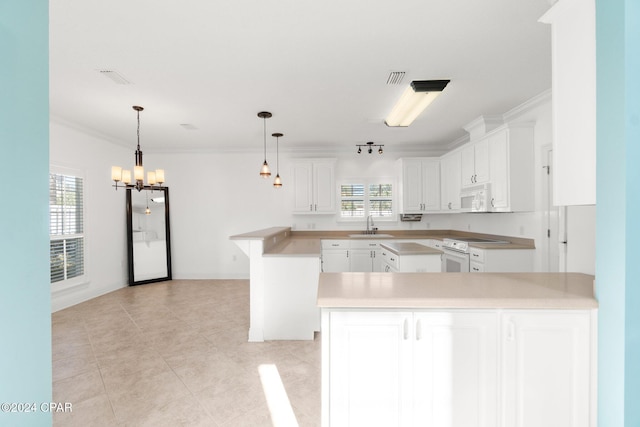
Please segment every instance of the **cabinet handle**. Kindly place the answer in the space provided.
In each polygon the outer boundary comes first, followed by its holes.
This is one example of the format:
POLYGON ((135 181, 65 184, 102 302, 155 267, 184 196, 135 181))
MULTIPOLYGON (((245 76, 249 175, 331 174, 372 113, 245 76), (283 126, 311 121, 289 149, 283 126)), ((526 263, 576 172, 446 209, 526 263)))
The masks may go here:
POLYGON ((404 319, 403 330, 404 340, 407 340, 408 338, 408 319, 406 318, 404 319))
POLYGON ((479 272, 479 269, 476 267, 471 268, 473 269, 473 271, 479 272))
POLYGON ((317 211, 317 204, 314 205, 315 209, 313 210, 317 211))
POLYGON ((452 209, 452 204, 450 201, 448 204, 448 208, 451 209, 452 209))
POLYGON ((417 341, 421 340, 422 336, 421 323, 421 319, 418 319, 416 323, 416 339, 417 341))
POLYGON ((512 342, 515 340, 515 322, 514 324, 513 320, 509 320, 507 334, 507 341, 512 342))
POLYGON ((347 249, 346 254, 347 259, 349 256, 349 252, 347 249))
POLYGON ((395 260, 392 256, 390 259, 391 261, 395 261, 395 260))
POLYGON ((475 257, 479 257, 479 254, 475 253, 473 253, 471 254, 475 257))
POLYGON ((313 211, 313 204, 310 204, 310 211, 313 211))
POLYGON ((375 258, 376 256, 376 252, 375 251, 371 251, 372 258, 375 258))
POLYGON ((491 200, 491 206, 494 207, 495 207, 494 201, 496 200, 493 198, 491 200))

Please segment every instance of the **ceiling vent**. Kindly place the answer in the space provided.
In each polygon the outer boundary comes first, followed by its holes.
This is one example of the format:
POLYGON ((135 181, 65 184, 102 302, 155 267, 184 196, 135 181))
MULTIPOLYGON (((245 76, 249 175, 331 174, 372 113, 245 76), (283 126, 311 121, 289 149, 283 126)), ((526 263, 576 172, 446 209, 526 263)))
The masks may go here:
POLYGON ((196 130, 198 129, 195 125, 187 123, 182 123, 184 124, 180 124, 181 127, 186 130, 196 130))
POLYGON ((116 71, 114 70, 98 70, 99 73, 113 81, 114 83, 122 85, 127 85, 132 83, 126 79, 126 78, 116 71))
POLYGON ((401 84, 405 76, 406 72, 400 71, 391 71, 389 75, 387 81, 387 85, 397 85, 401 84))

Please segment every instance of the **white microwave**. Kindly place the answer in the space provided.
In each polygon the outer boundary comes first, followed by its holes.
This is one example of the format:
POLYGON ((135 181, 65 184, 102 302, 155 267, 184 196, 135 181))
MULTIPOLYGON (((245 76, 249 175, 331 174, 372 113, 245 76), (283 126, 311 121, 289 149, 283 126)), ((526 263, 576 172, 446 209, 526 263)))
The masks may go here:
POLYGON ((461 191, 461 210, 469 212, 492 212, 490 185, 489 183, 467 188, 461 191))

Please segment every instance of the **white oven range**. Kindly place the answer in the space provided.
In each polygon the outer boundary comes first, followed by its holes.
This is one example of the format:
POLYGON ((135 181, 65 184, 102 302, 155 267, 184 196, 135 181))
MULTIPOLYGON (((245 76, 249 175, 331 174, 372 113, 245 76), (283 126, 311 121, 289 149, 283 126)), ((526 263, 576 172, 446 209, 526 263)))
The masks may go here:
POLYGON ((443 251, 441 272, 470 272, 469 247, 469 243, 498 244, 503 244, 510 243, 507 241, 497 240, 484 238, 460 237, 455 239, 447 238, 443 239, 443 243, 440 249, 443 251))

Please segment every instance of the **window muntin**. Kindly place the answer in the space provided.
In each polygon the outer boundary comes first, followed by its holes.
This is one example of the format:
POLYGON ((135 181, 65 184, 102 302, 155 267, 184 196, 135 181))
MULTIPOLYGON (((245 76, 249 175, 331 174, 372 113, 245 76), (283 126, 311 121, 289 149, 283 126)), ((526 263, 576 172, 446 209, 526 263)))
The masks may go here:
POLYGON ((340 189, 340 218, 344 220, 361 220, 370 215, 375 219, 382 220, 392 220, 394 216, 393 203, 393 184, 386 182, 371 182, 367 183, 363 179, 362 182, 352 182, 341 184, 340 189))
POLYGON ((51 173, 49 189, 50 239, 50 257, 51 283, 61 282, 80 277, 85 274, 84 249, 84 202, 83 179, 80 177, 62 174, 51 173))

